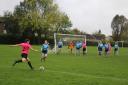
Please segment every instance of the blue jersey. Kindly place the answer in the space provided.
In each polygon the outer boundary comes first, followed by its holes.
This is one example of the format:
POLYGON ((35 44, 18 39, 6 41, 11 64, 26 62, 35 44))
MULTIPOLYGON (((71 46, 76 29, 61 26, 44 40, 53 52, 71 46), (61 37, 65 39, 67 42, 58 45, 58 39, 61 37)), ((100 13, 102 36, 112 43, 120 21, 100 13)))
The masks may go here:
POLYGON ((81 49, 82 46, 82 42, 79 43, 81 49))
POLYGON ((98 46, 99 48, 103 48, 104 47, 102 43, 99 43, 98 46))
POLYGON ((62 47, 63 45, 62 41, 59 41, 58 43, 58 47, 62 47))
POLYGON ((77 42, 76 44, 76 48, 79 48, 77 49, 81 48, 81 44, 77 42))
POLYGON ((43 44, 41 49, 43 50, 41 51, 48 50, 48 46, 49 48, 48 44, 43 44))
POLYGON ((104 47, 105 49, 109 49, 109 45, 107 44, 105 44, 104 47))

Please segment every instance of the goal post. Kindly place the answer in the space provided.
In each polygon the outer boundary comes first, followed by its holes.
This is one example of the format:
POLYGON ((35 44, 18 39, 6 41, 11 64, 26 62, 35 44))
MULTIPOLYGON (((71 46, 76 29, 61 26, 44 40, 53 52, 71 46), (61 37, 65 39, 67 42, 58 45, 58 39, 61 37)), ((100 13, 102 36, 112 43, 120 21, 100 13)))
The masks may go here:
POLYGON ((80 38, 84 39, 86 42, 86 35, 80 35, 70 34, 66 34, 54 33, 54 50, 56 54, 57 52, 57 44, 58 40, 57 42, 57 36, 69 37, 80 38))
POLYGON ((116 41, 119 43, 117 44, 121 43, 121 46, 123 49, 124 45, 124 41, 116 41))

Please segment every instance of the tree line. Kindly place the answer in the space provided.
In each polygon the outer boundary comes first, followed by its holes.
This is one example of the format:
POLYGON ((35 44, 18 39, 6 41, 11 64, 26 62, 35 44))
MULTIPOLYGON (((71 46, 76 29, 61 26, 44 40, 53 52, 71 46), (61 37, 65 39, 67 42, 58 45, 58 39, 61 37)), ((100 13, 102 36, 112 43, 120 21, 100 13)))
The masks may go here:
POLYGON ((114 41, 128 41, 128 19, 123 15, 116 15, 113 19, 111 24, 112 32, 112 36, 114 41))
MULTIPOLYGON (((20 3, 20 4, 16 6, 13 12, 12 13, 8 11, 4 13, 4 16, 2 17, 0 17, 0 22, 1 20, 4 22, 7 33, 7 34, 17 36, 25 36, 29 38, 37 37, 37 41, 38 39, 39 43, 42 37, 46 39, 52 37, 54 32, 62 33, 75 34, 86 34, 88 33, 79 30, 79 28, 71 29, 70 28, 72 27, 72 23, 67 14, 61 11, 60 12, 58 5, 53 1, 55 0, 25 0, 21 2, 20 3)), ((112 32, 112 37, 114 41, 128 41, 128 20, 125 16, 121 15, 116 15, 112 20, 111 24, 112 32)), ((99 30, 92 34, 92 35, 101 37, 105 37, 105 35, 101 33, 101 30, 99 30)))
POLYGON ((60 11, 58 5, 52 0, 25 0, 22 2, 20 2, 20 5, 17 5, 13 13, 9 12, 5 12, 3 17, 2 18, 3 22, 4 20, 5 27, 7 31, 8 34, 14 35, 18 35, 31 37, 35 36, 39 38, 43 37, 47 38, 52 34, 55 32, 66 32, 72 25, 72 24, 69 18, 65 12, 60 11))

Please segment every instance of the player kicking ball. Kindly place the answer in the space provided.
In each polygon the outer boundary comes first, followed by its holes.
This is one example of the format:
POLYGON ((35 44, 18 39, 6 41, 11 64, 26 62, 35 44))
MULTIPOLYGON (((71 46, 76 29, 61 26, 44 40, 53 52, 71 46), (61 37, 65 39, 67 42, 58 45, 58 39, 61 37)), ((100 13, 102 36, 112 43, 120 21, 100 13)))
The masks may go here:
POLYGON ((11 46, 15 46, 13 47, 17 46, 21 46, 22 48, 21 55, 21 59, 17 60, 13 63, 13 66, 15 66, 15 64, 23 62, 27 62, 30 68, 33 70, 33 67, 31 63, 29 58, 28 57, 29 51, 30 49, 34 51, 39 51, 34 49, 33 49, 30 44, 30 40, 28 39, 26 39, 24 43, 22 43, 14 45, 9 45, 11 46))
POLYGON ((42 55, 41 58, 41 62, 44 61, 45 63, 47 56, 49 46, 47 41, 46 39, 44 43, 41 47, 41 51, 42 55))

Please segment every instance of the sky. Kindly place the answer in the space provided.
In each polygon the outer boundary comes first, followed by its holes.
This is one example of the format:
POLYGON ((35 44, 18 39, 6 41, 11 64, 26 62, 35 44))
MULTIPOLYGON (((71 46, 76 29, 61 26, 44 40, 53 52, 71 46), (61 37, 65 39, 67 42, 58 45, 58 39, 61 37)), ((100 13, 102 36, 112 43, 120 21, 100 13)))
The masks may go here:
MULTIPOLYGON (((73 26, 73 28, 77 28, 82 31, 84 31, 88 33, 94 33, 94 32, 99 30, 100 29, 102 33, 107 35, 111 35, 111 23, 113 18, 116 14, 123 15, 128 18, 128 0, 55 0, 56 2, 59 6, 60 10, 66 13, 69 17, 72 22, 73 26)), ((20 1, 24 1, 22 0, 0 0, 0 15, 3 15, 3 12, 7 11, 5 10, 13 11, 15 6, 15 5, 19 4, 20 1)))

